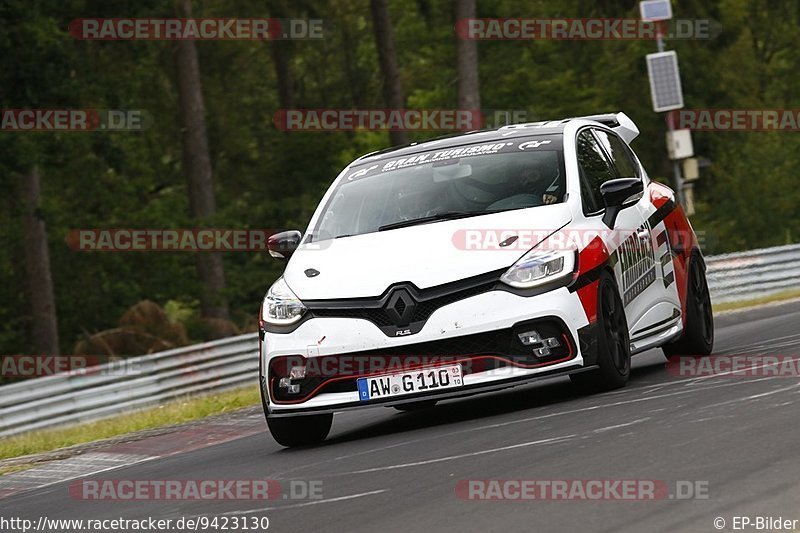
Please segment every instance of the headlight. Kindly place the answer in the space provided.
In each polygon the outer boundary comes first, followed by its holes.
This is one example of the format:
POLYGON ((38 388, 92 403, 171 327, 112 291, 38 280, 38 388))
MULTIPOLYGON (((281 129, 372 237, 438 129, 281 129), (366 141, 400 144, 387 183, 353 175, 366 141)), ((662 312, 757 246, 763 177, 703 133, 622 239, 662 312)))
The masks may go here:
POLYGON ((553 251, 533 249, 527 253, 506 271, 501 278, 503 282, 513 287, 525 289, 549 283, 561 279, 565 282, 568 276, 572 276, 576 262, 576 250, 553 251))
POLYGON ((298 321, 306 310, 302 303, 286 284, 285 280, 281 277, 269 289, 264 300, 262 308, 262 320, 267 323, 278 325, 286 325, 294 323, 298 321))

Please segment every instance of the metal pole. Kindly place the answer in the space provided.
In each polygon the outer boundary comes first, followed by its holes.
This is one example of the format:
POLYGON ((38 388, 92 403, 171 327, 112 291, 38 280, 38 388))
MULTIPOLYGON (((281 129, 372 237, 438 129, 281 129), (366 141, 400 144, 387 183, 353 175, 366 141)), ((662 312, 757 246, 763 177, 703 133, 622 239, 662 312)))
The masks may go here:
MULTIPOLYGON (((677 200, 680 205, 684 205, 683 180, 679 160, 673 160, 674 185, 676 189, 677 200)), ((662 21, 658 21, 656 24, 657 45, 659 53, 663 53, 665 51, 665 47, 662 21)), ((671 132, 674 128, 669 111, 666 116, 667 129, 671 132)))
POLYGON ((681 172, 680 164, 678 160, 673 160, 674 179, 676 188, 677 200, 680 205, 685 206, 684 197, 683 184, 683 180, 681 172))

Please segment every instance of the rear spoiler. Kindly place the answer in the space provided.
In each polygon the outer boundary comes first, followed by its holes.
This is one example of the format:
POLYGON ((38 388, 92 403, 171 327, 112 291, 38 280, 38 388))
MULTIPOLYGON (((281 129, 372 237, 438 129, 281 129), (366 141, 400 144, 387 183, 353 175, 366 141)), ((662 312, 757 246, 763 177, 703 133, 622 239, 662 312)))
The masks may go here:
POLYGON ((631 119, 623 112, 576 117, 572 119, 578 119, 594 121, 602 124, 613 130, 629 144, 638 136, 639 130, 631 119))

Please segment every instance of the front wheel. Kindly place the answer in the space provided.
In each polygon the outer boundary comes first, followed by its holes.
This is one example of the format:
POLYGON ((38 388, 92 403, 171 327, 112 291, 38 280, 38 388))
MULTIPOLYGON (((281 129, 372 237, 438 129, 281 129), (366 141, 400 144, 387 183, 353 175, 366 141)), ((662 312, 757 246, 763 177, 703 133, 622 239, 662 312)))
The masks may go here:
POLYGON ((608 272, 604 272, 599 279, 598 292, 596 333, 597 337, 597 369, 569 375, 572 383, 581 390, 587 392, 595 392, 616 389, 624 386, 629 379, 631 363, 630 342, 627 321, 624 308, 615 283, 612 277, 608 272))
POLYGON ((295 447, 312 445, 324 441, 332 427, 333 414, 326 414, 289 417, 267 417, 267 424, 274 439, 284 447, 295 447))
POLYGON ((704 265, 699 255, 695 253, 691 260, 685 306, 685 328, 681 337, 675 342, 663 346, 662 350, 667 358, 684 355, 689 356, 703 356, 708 355, 713 351, 714 333, 713 312, 710 297, 710 293, 706 278, 704 265))

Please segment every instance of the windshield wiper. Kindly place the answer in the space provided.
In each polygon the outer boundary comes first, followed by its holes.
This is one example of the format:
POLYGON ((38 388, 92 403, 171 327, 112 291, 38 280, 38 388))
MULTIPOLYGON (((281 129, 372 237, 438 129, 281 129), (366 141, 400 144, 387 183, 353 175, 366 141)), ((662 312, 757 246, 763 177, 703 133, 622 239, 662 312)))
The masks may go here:
POLYGON ((443 220, 450 220, 483 214, 483 212, 470 212, 450 211, 419 218, 401 221, 384 225, 379 227, 377 231, 382 231, 416 225, 443 220))

